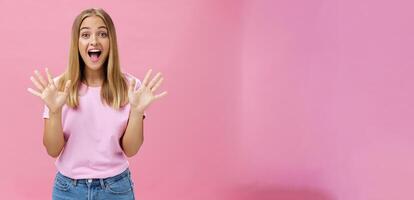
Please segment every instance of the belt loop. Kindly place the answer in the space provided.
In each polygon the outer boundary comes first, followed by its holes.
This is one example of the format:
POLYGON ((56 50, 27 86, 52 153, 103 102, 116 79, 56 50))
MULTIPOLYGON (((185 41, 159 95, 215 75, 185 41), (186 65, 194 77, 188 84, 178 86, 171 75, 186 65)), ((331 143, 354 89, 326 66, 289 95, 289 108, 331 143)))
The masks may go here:
POLYGON ((105 185, 103 179, 101 178, 100 180, 101 186, 103 190, 105 189, 105 185))
POLYGON ((73 179, 73 184, 75 187, 77 183, 77 179, 73 179))

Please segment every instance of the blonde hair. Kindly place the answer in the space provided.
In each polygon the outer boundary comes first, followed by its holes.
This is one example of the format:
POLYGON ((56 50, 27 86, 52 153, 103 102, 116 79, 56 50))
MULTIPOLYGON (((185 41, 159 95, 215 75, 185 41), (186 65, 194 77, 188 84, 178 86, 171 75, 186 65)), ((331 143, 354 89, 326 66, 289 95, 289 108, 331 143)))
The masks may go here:
POLYGON ((92 8, 83 11, 76 17, 72 27, 70 51, 69 54, 69 65, 59 80, 58 85, 59 90, 63 91, 66 80, 71 80, 71 84, 69 90, 69 96, 67 101, 67 105, 75 109, 79 104, 79 97, 78 88, 85 79, 84 71, 85 65, 79 53, 79 43, 80 27, 84 19, 91 16, 96 16, 101 18, 107 26, 110 46, 108 58, 103 64, 104 70, 104 80, 101 89, 101 101, 111 106, 116 109, 118 109, 127 103, 128 99, 128 86, 126 78, 122 73, 120 67, 119 57, 116 36, 115 27, 111 18, 103 9, 97 8, 92 8))

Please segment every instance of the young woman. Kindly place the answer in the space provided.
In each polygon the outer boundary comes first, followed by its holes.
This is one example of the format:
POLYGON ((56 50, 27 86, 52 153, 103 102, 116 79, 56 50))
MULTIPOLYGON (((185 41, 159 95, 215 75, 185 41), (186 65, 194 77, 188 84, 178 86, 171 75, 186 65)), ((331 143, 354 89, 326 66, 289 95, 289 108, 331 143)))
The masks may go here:
POLYGON ((63 199, 114 199, 134 199, 133 185, 127 157, 135 156, 143 142, 143 120, 145 116, 145 110, 156 100, 166 95, 165 91, 156 96, 155 92, 164 79, 159 72, 150 81, 151 69, 147 72, 142 82, 130 74, 121 72, 119 60, 115 28, 110 16, 103 9, 88 9, 81 12, 76 18, 73 24, 68 69, 62 74, 54 79, 46 67, 47 78, 43 78, 39 72, 35 70, 35 76, 30 77, 37 90, 28 88, 29 92, 41 98, 45 104, 43 116, 45 118, 43 142, 48 154, 57 159, 55 164, 58 170, 55 178, 52 196, 54 200, 63 199))

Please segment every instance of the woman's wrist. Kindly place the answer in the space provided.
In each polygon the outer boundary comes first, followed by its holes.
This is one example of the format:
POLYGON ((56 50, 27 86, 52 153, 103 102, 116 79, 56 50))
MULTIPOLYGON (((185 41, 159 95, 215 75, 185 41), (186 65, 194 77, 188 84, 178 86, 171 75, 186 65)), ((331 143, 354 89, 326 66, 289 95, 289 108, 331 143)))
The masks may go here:
POLYGON ((131 114, 135 115, 142 116, 144 115, 144 111, 142 110, 135 109, 131 109, 131 114))
POLYGON ((59 107, 55 109, 50 109, 49 107, 49 113, 52 114, 60 114, 62 111, 62 107, 59 107))

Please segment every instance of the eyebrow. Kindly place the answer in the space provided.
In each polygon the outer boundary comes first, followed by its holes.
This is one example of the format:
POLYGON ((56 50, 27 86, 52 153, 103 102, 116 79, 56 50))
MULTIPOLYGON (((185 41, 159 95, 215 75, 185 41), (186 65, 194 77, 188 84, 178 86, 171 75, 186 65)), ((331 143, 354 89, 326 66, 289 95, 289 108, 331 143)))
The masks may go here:
MULTIPOLYGON (((90 27, 81 27, 80 30, 86 29, 90 29, 90 27)), ((98 28, 98 29, 102 28, 107 29, 107 27, 105 26, 101 26, 99 27, 98 28)))

